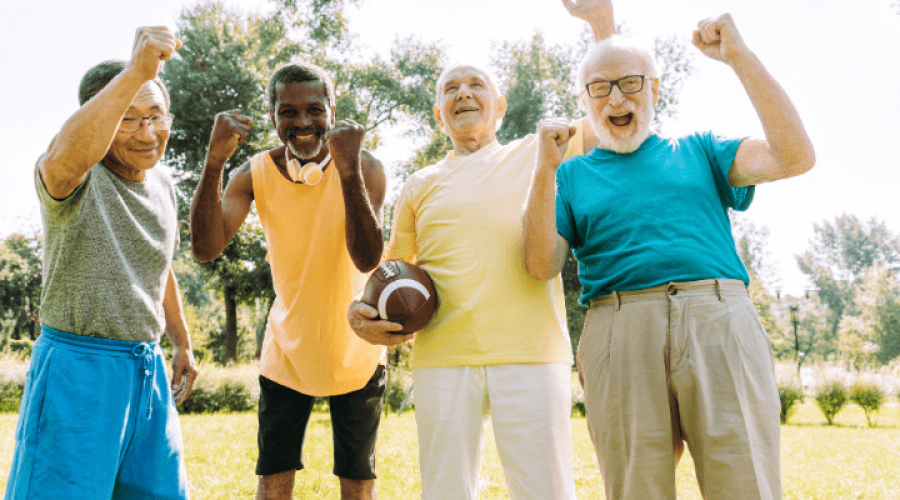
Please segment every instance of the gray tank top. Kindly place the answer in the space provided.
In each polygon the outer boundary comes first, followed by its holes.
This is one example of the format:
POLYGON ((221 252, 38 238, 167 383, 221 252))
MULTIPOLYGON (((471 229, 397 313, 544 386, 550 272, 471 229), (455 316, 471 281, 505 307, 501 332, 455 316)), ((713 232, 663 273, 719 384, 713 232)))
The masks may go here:
POLYGON ((158 166, 148 171, 144 182, 125 181, 100 162, 89 171, 84 182, 65 200, 55 200, 49 195, 41 179, 39 169, 35 167, 35 182, 41 209, 44 231, 43 280, 40 314, 42 323, 54 329, 80 335, 141 342, 158 342, 166 326, 162 302, 169 269, 178 241, 176 198, 173 180, 164 167, 158 166))

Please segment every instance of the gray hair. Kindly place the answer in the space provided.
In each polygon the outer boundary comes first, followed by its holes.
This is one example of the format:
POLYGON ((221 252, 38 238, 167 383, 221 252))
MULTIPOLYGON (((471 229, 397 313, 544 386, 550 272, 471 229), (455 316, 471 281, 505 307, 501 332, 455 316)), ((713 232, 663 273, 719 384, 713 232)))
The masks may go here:
POLYGON ((442 84, 447 75, 453 71, 462 68, 469 68, 474 70, 484 77, 491 89, 495 97, 501 96, 495 83, 494 80, 488 72, 477 67, 467 64, 452 64, 442 71, 435 83, 435 101, 439 100, 442 95, 442 84))
POLYGON ((331 107, 335 108, 335 98, 334 85, 332 80, 325 70, 314 64, 303 61, 294 61, 280 66, 275 72, 268 83, 267 92, 270 108, 274 111, 276 100, 276 88, 278 84, 285 84, 291 82, 310 82, 321 81, 325 86, 326 96, 331 107))
POLYGON ((614 35, 592 45, 579 65, 575 79, 577 87, 579 93, 584 90, 586 83, 586 73, 588 64, 600 57, 607 51, 617 51, 626 52, 632 55, 636 56, 642 60, 646 69, 646 76, 654 78, 660 78, 656 67, 655 60, 650 51, 628 38, 618 35, 614 35))
MULTIPOLYGON (((124 71, 127 63, 123 60, 108 60, 95 65, 86 72, 81 81, 79 87, 79 105, 83 105, 98 93, 118 75, 124 71)), ((159 88, 163 95, 167 110, 171 107, 170 95, 164 82, 158 77, 152 80, 159 88)))

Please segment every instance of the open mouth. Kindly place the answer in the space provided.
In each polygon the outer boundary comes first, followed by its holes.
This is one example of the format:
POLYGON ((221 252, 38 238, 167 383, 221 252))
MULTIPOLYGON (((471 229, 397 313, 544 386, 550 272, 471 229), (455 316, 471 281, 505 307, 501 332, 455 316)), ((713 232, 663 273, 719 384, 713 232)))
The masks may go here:
POLYGON ((312 130, 302 131, 294 129, 288 132, 288 139, 291 140, 307 141, 314 140, 318 140, 323 133, 318 130, 312 130))
POLYGON ((609 116, 609 122, 613 125, 619 127, 623 127, 627 126, 632 122, 633 118, 633 113, 627 113, 623 115, 613 116, 609 116))
POLYGON ((457 115, 459 115, 463 113, 470 112, 475 112, 479 110, 475 108, 461 108, 454 113, 457 115))

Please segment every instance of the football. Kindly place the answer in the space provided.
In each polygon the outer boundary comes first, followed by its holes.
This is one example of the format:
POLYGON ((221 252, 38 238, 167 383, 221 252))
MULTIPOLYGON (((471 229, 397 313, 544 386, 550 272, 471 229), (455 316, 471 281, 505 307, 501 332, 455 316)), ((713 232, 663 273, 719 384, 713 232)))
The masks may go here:
POLYGON ((417 266, 397 260, 382 263, 370 276, 365 287, 362 301, 378 310, 379 318, 402 324, 404 329, 391 333, 403 334, 416 332, 424 327, 431 319, 437 307, 437 297, 432 281, 426 272, 417 266))

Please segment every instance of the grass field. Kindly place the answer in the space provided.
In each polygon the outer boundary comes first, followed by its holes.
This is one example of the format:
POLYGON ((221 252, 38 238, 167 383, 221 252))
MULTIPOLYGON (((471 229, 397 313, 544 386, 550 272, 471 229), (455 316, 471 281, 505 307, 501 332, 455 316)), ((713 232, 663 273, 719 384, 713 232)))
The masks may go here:
MULTIPOLYGON (((900 406, 893 405, 881 409, 875 428, 868 428, 862 410, 854 405, 847 406, 838 414, 834 426, 825 426, 821 411, 809 399, 782 429, 782 471, 785 500, 879 500, 900 499, 900 406)), ((194 500, 249 499, 255 496, 256 478, 253 474, 256 457, 256 415, 251 413, 182 416, 188 472, 194 500)), ((379 438, 377 464, 379 497, 386 500, 418 498, 419 486, 414 415, 408 411, 400 416, 392 414, 384 418, 379 438)), ((310 425, 305 452, 307 469, 297 475, 296 498, 338 499, 338 482, 331 474, 331 431, 327 413, 316 413, 310 425)), ((581 500, 603 499, 603 486, 583 418, 573 418, 573 438, 575 445, 575 477, 578 496, 581 500)), ((485 500, 509 498, 493 441, 489 438, 484 454, 480 498, 485 500)), ((5 486, 14 443, 15 414, 0 414, 0 492, 5 486)), ((691 460, 687 455, 678 470, 679 499, 700 500, 691 460)))

